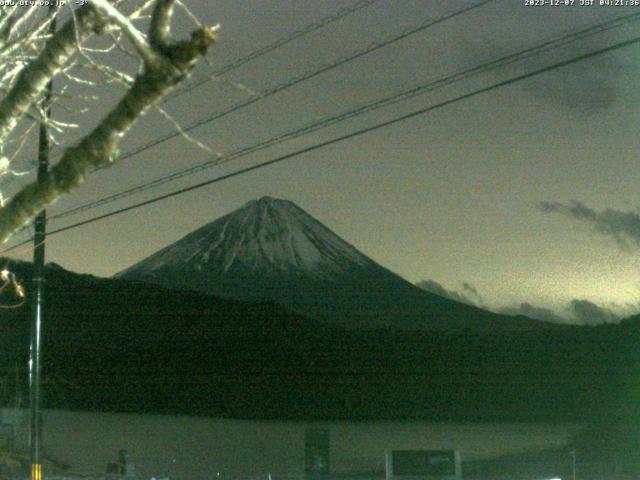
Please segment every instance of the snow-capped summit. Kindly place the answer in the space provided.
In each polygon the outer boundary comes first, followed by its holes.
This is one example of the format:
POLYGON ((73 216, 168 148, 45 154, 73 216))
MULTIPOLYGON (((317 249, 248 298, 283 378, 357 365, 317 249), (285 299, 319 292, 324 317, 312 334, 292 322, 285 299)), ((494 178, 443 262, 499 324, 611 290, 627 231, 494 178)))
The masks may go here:
POLYGON ((234 274, 254 272, 263 274, 292 273, 313 276, 343 271, 352 267, 373 262, 357 250, 292 202, 267 196, 247 203, 239 209, 219 219, 200 228, 141 262, 118 274, 122 277, 145 276, 164 269, 175 267, 234 274))
POLYGON ((198 291, 243 301, 277 303, 297 312, 349 326, 394 326, 412 328, 445 330, 506 328, 510 329, 530 326, 530 322, 498 315, 423 291, 373 261, 292 202, 269 197, 248 202, 240 208, 202 227, 118 274, 119 278, 157 284, 170 288, 198 291))

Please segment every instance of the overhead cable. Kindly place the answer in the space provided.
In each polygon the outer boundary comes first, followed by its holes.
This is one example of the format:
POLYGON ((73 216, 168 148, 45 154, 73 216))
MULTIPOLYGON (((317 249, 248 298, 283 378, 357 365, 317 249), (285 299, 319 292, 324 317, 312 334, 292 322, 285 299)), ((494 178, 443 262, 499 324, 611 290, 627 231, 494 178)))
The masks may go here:
MULTIPOLYGON (((226 180, 315 151, 319 150, 328 146, 367 134, 431 112, 500 88, 535 77, 554 70, 640 43, 640 36, 600 49, 583 54, 524 74, 513 77, 433 105, 428 106, 377 124, 325 141, 274 158, 197 184, 155 197, 151 199, 53 230, 49 232, 49 236, 70 230, 149 205, 226 180)), ((27 242, 22 242, 4 250, 4 254, 17 248, 27 242)))
POLYGON ((381 99, 376 100, 339 114, 320 119, 288 132, 277 135, 259 143, 244 147, 226 154, 142 183, 50 216, 50 219, 62 219, 142 192, 248 155, 356 117, 435 90, 532 57, 607 30, 640 20, 640 12, 598 24, 522 50, 441 78, 381 99))

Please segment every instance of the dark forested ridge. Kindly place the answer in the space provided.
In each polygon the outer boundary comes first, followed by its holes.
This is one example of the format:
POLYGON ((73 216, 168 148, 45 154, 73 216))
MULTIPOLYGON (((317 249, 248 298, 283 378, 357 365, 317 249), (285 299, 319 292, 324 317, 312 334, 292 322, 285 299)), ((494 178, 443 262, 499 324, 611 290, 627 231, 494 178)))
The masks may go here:
MULTIPOLYGON (((265 304, 244 304, 197 293, 176 291, 114 279, 102 279, 51 268, 47 270, 44 345, 45 404, 54 408, 130 412, 176 413, 255 418, 326 419, 369 419, 414 418, 469 421, 484 420, 575 420, 633 413, 637 409, 640 378, 639 319, 629 319, 621 324, 592 327, 573 327, 494 335, 411 332, 390 329, 350 330, 289 313, 280 306, 265 304)), ((0 360, 5 379, 4 390, 6 404, 15 399, 14 368, 23 374, 28 350, 29 308, 0 310, 3 331, 0 360)), ((30 276, 30 264, 16 264, 11 267, 22 280, 30 276)))
POLYGON ((243 302, 265 301, 283 306, 289 310, 333 324, 350 328, 398 328, 449 333, 471 330, 486 333, 501 331, 507 332, 554 328, 553 324, 521 316, 516 321, 512 318, 428 292, 412 284, 367 256, 291 201, 268 197, 248 202, 240 208, 203 226, 117 274, 117 278, 143 282, 168 288, 195 291, 243 302))

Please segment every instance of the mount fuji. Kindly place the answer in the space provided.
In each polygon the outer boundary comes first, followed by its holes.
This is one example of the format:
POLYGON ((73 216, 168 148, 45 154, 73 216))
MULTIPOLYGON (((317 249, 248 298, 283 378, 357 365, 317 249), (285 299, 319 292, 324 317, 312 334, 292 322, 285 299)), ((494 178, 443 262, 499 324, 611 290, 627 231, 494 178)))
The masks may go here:
POLYGON ((373 261, 292 202, 268 197, 248 202, 242 207, 198 229, 136 264, 117 274, 117 278, 154 284, 174 289, 191 290, 252 303, 269 302, 281 305, 298 313, 350 327, 362 328, 375 327, 446 331, 506 331, 536 329, 552 325, 522 317, 504 316, 438 296, 420 289, 373 261))

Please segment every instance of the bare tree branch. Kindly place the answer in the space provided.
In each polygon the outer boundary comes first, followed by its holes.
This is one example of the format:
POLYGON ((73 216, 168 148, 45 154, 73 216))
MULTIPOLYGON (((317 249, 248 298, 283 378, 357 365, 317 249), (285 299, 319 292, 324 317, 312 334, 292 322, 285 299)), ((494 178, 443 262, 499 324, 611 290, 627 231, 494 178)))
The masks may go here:
POLYGON ((158 0, 158 1, 152 15, 150 29, 150 41, 153 48, 161 52, 169 43, 170 39, 170 22, 174 6, 174 0, 158 0))
POLYGON ((138 53, 146 63, 151 63, 159 61, 155 58, 157 54, 148 43, 144 35, 122 14, 106 0, 93 0, 94 6, 100 10, 107 17, 118 25, 127 36, 138 53))
POLYGON ((112 162, 121 138, 144 112, 184 79, 193 68, 200 57, 204 56, 214 40, 216 27, 210 28, 205 27, 194 31, 190 39, 170 44, 169 39, 172 0, 159 0, 153 13, 149 35, 152 40, 151 45, 155 53, 152 59, 145 62, 143 71, 138 75, 130 89, 116 106, 97 127, 75 146, 66 149, 61 159, 42 181, 28 185, 12 198, 0 212, 0 242, 4 242, 18 229, 40 211, 57 199, 82 183, 86 175, 95 168, 112 162))
POLYGON ((22 117, 39 98, 49 81, 62 69, 79 47, 76 39, 84 40, 102 27, 102 22, 97 12, 90 5, 80 8, 77 15, 77 22, 69 21, 45 43, 45 47, 41 54, 22 70, 15 83, 0 103, 0 143, 5 141, 22 117))

